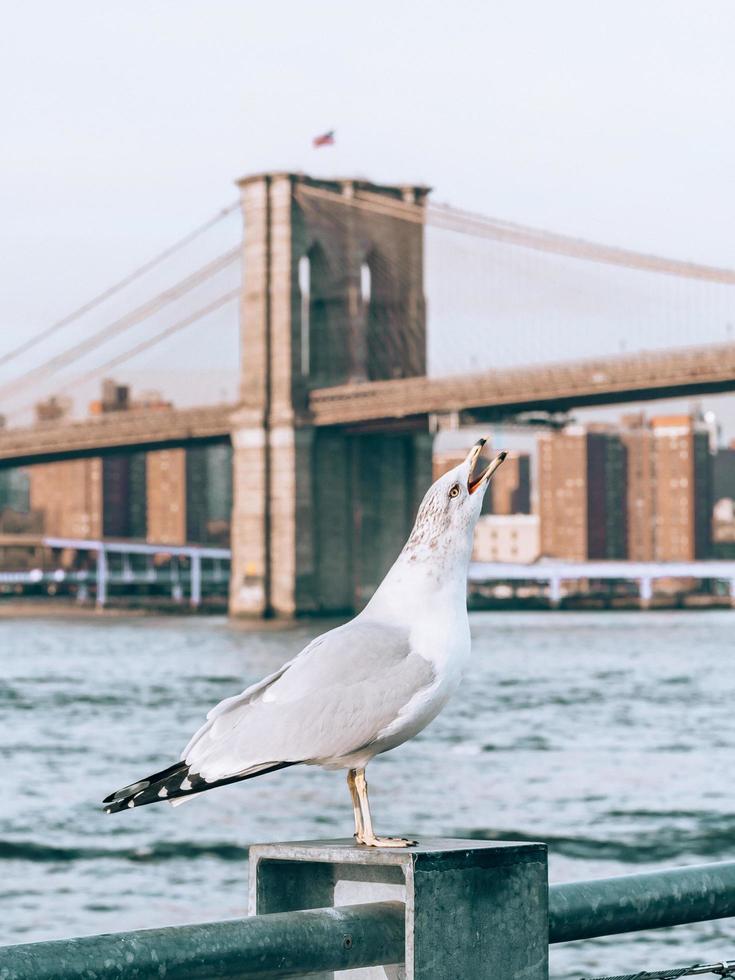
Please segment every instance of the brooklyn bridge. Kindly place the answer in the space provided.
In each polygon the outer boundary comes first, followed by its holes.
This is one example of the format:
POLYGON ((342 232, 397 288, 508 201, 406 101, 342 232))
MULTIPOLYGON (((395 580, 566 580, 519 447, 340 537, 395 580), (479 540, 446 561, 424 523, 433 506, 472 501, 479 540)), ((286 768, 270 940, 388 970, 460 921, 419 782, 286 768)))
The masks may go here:
POLYGON ((233 467, 231 613, 255 616, 353 608, 368 596, 403 538, 430 477, 432 434, 444 423, 510 420, 527 413, 552 414, 575 408, 731 391, 735 388, 735 340, 730 340, 735 272, 589 242, 432 204, 426 186, 378 185, 361 179, 319 180, 299 174, 268 173, 242 179, 238 201, 80 309, 1 357, 0 401, 8 422, 0 432, 0 468, 223 442, 231 444, 233 467), (28 425, 28 390, 61 396, 135 358, 144 363, 174 338, 182 345, 222 310, 234 321, 239 308, 239 356, 237 391, 230 397, 203 390, 201 402, 154 412, 150 408, 28 425), (240 241, 174 283, 44 358, 35 359, 76 320, 87 317, 219 223, 233 218, 241 221, 240 241), (135 342, 104 360, 105 345, 131 337, 135 342), (8 374, 7 364, 20 361, 23 369, 8 374))

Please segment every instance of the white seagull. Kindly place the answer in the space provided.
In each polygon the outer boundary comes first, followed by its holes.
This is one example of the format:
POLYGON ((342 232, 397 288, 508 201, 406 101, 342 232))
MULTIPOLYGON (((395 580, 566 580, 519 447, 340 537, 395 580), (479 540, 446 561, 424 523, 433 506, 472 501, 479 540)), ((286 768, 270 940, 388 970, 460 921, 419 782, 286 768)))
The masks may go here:
POLYGON ((377 837, 373 829, 364 770, 370 760, 415 736, 437 715, 457 688, 471 648, 466 602, 466 583, 474 530, 490 478, 507 454, 500 452, 484 470, 477 465, 485 440, 479 440, 462 463, 439 478, 426 492, 408 541, 365 609, 351 621, 319 636, 276 672, 214 707, 186 747, 179 763, 110 794, 102 803, 108 813, 164 800, 176 804, 204 791, 297 764, 346 770, 354 813, 356 842, 367 846, 406 847, 416 843, 405 839, 377 837))

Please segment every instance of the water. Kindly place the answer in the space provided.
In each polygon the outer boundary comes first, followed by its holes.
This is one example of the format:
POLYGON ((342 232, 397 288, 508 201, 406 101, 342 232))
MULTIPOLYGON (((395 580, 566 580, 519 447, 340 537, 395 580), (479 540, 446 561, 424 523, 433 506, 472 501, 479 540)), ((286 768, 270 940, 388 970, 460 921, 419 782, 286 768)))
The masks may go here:
MULTIPOLYGON (((172 762, 210 705, 277 667, 327 624, 307 622, 288 628, 242 629, 221 619, 7 619, 1 622, 0 726, 4 744, 0 817, 0 943, 19 942, 239 916, 246 910, 246 846, 253 841, 349 836, 352 816, 342 775, 299 767, 211 793, 179 809, 161 805, 107 817, 97 804, 109 791, 172 762)), ((375 761, 370 768, 373 809, 379 833, 548 840, 552 880, 559 881, 735 858, 733 791, 735 672, 732 641, 735 612, 481 613, 472 615, 473 664, 460 695, 420 738, 375 761)), ((735 922, 725 921, 552 948, 552 975, 558 978, 624 972, 735 956, 735 922)))

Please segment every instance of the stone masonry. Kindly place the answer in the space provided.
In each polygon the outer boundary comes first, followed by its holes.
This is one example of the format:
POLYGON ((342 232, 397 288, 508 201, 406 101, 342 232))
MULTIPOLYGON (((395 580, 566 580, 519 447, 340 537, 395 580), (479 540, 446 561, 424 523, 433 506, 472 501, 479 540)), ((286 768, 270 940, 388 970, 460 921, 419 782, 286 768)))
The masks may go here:
POLYGON ((242 378, 240 406, 232 418, 233 488, 231 614, 255 616, 347 611, 363 605, 399 551, 431 475, 431 444, 425 416, 388 427, 314 429, 308 410, 309 390, 342 383, 425 375, 426 361, 422 222, 396 216, 390 208, 408 201, 415 216, 426 199, 427 188, 375 185, 355 180, 318 181, 301 175, 277 173, 247 177, 240 182, 244 224, 241 322, 242 378), (370 208, 373 201, 389 206, 370 208))

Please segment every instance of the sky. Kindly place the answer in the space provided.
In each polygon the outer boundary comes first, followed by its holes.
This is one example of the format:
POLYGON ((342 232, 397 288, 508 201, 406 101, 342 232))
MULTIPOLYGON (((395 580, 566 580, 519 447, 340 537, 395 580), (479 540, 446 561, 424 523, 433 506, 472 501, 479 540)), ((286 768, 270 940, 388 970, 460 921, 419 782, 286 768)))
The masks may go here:
POLYGON ((735 7, 730 1, 592 2, 582 0, 493 2, 315 3, 131 0, 125 3, 31 1, 6 7, 0 43, 0 249, 0 353, 48 325, 235 198, 235 178, 269 168, 364 176, 377 181, 429 183, 434 199, 502 218, 617 245, 735 268, 735 135, 735 7), (336 130, 336 146, 314 151, 311 138, 328 129, 336 130))

